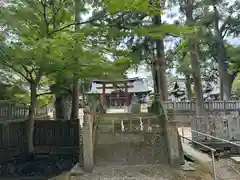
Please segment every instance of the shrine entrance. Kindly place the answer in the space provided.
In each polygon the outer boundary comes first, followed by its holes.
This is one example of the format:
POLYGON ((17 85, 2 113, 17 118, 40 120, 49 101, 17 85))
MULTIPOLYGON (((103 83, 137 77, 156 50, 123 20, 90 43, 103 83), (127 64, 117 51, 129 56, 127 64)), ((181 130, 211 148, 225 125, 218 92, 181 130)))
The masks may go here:
POLYGON ((127 80, 110 81, 106 80, 101 80, 97 81, 93 81, 97 84, 102 86, 98 86, 97 89, 101 89, 101 93, 100 97, 102 105, 107 106, 119 107, 128 106, 129 104, 129 99, 130 95, 128 91, 128 89, 133 87, 132 82, 133 81, 127 80), (108 90, 113 90, 110 94, 105 92, 108 90))
POLYGON ((126 97, 125 97, 126 95, 124 91, 120 90, 116 90, 110 93, 112 94, 109 95, 109 99, 110 107, 118 107, 120 108, 126 105, 126 97))
POLYGON ((114 80, 93 80, 92 83, 91 88, 89 92, 86 93, 89 95, 95 95, 95 97, 99 97, 102 105, 106 108, 119 109, 123 109, 127 111, 131 108, 132 103, 133 99, 137 96, 138 100, 138 104, 143 102, 141 98, 147 96, 150 92, 150 91, 144 82, 141 78, 128 78, 130 79, 114 80))

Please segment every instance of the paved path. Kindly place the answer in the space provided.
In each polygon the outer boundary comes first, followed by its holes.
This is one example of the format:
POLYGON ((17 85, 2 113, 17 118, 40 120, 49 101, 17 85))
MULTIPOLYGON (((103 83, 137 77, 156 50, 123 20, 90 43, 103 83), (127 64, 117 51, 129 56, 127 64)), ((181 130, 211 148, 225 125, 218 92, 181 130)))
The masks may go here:
POLYGON ((223 161, 221 160, 217 162, 216 163, 216 168, 217 176, 219 180, 240 180, 240 173, 234 168, 230 166, 225 162, 227 161, 223 161))
POLYGON ((107 166, 96 166, 93 172, 94 173, 83 173, 80 175, 73 176, 69 179, 74 180, 211 180, 211 178, 209 174, 200 170, 189 172, 191 171, 185 172, 184 172, 180 170, 173 169, 168 166, 160 165, 127 165, 123 166, 119 165, 111 165, 107 166))

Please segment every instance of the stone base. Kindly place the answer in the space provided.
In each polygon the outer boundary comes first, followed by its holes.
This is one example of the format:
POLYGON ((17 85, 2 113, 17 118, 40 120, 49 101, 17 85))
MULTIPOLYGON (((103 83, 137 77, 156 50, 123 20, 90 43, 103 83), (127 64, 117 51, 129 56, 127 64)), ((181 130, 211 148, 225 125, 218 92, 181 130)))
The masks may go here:
POLYGON ((77 163, 70 171, 69 175, 70 177, 73 176, 79 176, 85 174, 85 173, 79 163, 77 163))
POLYGON ((187 162, 179 168, 184 171, 194 171, 197 169, 194 168, 192 163, 188 162, 187 162))
POLYGON ((178 168, 176 169, 180 168, 181 164, 182 166, 181 158, 180 157, 174 158, 172 156, 170 162, 171 160, 170 165, 172 168, 178 168))

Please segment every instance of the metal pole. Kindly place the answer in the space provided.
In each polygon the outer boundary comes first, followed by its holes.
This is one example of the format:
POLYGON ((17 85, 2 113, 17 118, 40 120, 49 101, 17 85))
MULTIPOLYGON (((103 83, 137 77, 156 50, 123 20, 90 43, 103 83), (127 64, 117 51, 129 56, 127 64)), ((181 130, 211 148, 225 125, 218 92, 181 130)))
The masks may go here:
MULTIPOLYGON (((182 135, 184 138, 184 128, 182 128, 182 135)), ((184 143, 184 139, 183 137, 183 141, 184 143)))
POLYGON ((230 141, 219 138, 205 133, 200 132, 195 130, 191 130, 192 132, 206 136, 207 136, 214 139, 224 142, 234 145, 238 147, 240 147, 240 144, 235 143, 230 141))
POLYGON ((213 180, 217 180, 216 170, 215 163, 215 159, 214 152, 216 152, 216 149, 214 149, 201 143, 188 138, 183 136, 179 136, 182 138, 190 141, 203 147, 207 149, 211 150, 212 165, 213 173, 213 180))
POLYGON ((211 150, 212 160, 213 176, 213 179, 216 180, 217 180, 216 172, 215 161, 214 151, 211 150))
POLYGON ((183 139, 189 140, 189 141, 199 145, 214 152, 217 150, 210 147, 199 142, 193 140, 186 137, 184 137, 180 135, 180 137, 185 138, 183 139))

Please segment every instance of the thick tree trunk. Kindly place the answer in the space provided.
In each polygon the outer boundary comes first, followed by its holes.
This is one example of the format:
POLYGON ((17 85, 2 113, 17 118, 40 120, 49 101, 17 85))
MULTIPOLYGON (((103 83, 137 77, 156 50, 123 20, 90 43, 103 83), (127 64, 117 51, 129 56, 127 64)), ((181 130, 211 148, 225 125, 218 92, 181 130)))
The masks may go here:
POLYGON ((71 116, 71 120, 77 120, 79 117, 79 83, 77 77, 78 76, 74 74, 75 77, 74 78, 75 80, 73 82, 72 97, 72 105, 71 116))
POLYGON ((62 96, 56 95, 55 93, 55 98, 56 96, 54 104, 55 110, 55 119, 58 120, 64 120, 64 116, 62 102, 62 96))
POLYGON ((28 141, 27 142, 27 148, 29 157, 33 157, 34 153, 33 137, 34 133, 34 123, 36 111, 37 99, 37 85, 33 83, 30 84, 31 93, 30 102, 28 121, 27 134, 28 141))
POLYGON ((192 99, 192 91, 191 86, 192 82, 191 84, 191 78, 189 74, 187 74, 185 75, 186 79, 186 83, 187 97, 190 102, 192 99))
MULTIPOLYGON (((161 99, 164 101, 167 101, 168 99, 168 88, 166 74, 166 64, 164 54, 164 43, 163 39, 157 39, 156 42, 156 67, 157 71, 158 87, 161 99)), ((155 16, 155 25, 160 26, 162 25, 162 21, 161 16, 155 16)), ((164 5, 163 3, 162 5, 164 5)))
POLYGON ((153 81, 154 91, 155 93, 159 93, 159 91, 158 86, 159 88, 158 84, 157 71, 155 66, 156 62, 155 61, 152 65, 152 73, 153 81))
POLYGON ((226 50, 223 43, 223 40, 220 40, 220 37, 216 37, 217 51, 217 56, 219 67, 220 85, 220 91, 221 95, 220 96, 222 100, 227 100, 231 99, 231 95, 232 83, 233 82, 232 79, 231 74, 228 73, 228 68, 227 59, 226 50))
POLYGON ((200 68, 200 64, 199 60, 193 52, 191 54, 192 61, 191 63, 193 71, 193 75, 194 87, 196 94, 196 115, 199 116, 204 116, 205 114, 204 100, 203 95, 203 91, 201 77, 200 68))
POLYGON ((166 76, 166 64, 164 56, 164 44, 163 40, 156 40, 157 56, 157 62, 158 76, 159 87, 158 87, 160 91, 160 96, 163 101, 167 101, 168 99, 168 88, 166 76))
MULTIPOLYGON (((197 44, 193 34, 191 38, 189 38, 189 46, 191 61, 193 81, 194 83, 194 89, 196 93, 196 115, 199 116, 204 116, 205 114, 204 101, 203 96, 203 92, 201 76, 200 67, 199 54, 198 56, 199 50, 199 48, 197 44)), ((186 9, 187 26, 193 26, 195 22, 194 23, 193 14, 193 0, 187 0, 186 9)))
MULTIPOLYGON (((155 77, 157 78, 156 81, 157 85, 158 93, 160 93, 160 97, 162 101, 168 101, 168 87, 166 75, 166 65, 164 49, 164 40, 162 39, 157 39, 155 40, 156 44, 156 63, 156 72, 155 77)), ((165 130, 166 135, 170 136, 171 132, 175 131, 177 132, 177 136, 179 140, 178 142, 179 144, 179 149, 181 160, 183 159, 183 154, 181 142, 180 137, 178 133, 177 128, 172 126, 172 128, 166 121, 162 121, 161 123, 165 130)), ((154 24, 157 26, 161 26, 162 24, 162 19, 161 15, 159 15, 154 17, 154 24)), ((160 5, 159 8, 163 8, 165 5, 166 0, 162 0, 160 5)), ((171 161, 171 156, 169 159, 169 163, 172 165, 174 165, 171 161)), ((167 139, 166 145, 168 143, 169 143, 167 139)), ((170 152, 170 149, 167 150, 170 152)), ((168 148, 170 147, 169 145, 168 148)), ((180 162, 183 163, 185 162, 180 162)))
MULTIPOLYGON (((73 73, 73 81, 72 98, 72 105, 71 120, 74 120, 79 119, 79 80, 78 75, 77 73, 73 73)), ((78 31, 80 28, 78 24, 80 21, 80 5, 80 1, 76 0, 74 0, 75 5, 75 21, 76 23, 75 27, 75 31, 78 31)), ((76 58, 77 62, 79 61, 76 58)), ((75 64, 78 66, 78 63, 75 64)), ((76 43, 77 45, 77 42, 76 43)))
POLYGON ((55 95, 56 97, 55 104, 54 102, 55 106, 55 111, 56 115, 55 119, 58 120, 69 120, 71 116, 72 104, 72 95, 68 94, 61 94, 59 95, 55 95))
POLYGON ((227 58, 228 60, 226 49, 224 45, 224 42, 222 34, 219 27, 219 21, 220 19, 218 11, 216 6, 214 4, 214 27, 215 37, 217 58, 219 66, 220 85, 220 96, 222 100, 229 100, 231 97, 232 81, 233 83, 231 74, 228 73, 228 69, 227 58))

